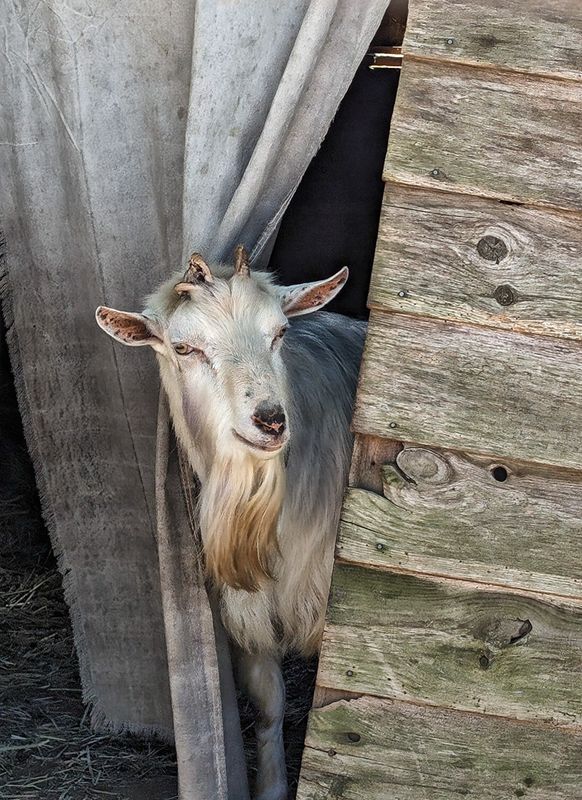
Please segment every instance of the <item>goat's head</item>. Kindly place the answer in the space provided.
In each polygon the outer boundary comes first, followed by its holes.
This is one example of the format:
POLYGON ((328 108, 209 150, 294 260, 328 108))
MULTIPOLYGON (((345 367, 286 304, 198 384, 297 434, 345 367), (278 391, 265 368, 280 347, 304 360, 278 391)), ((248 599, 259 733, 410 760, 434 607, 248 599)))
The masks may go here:
POLYGON ((269 458, 280 451, 289 439, 286 384, 281 349, 288 318, 314 311, 322 307, 338 293, 347 279, 348 269, 344 268, 331 278, 322 281, 278 288, 265 273, 250 273, 246 251, 240 246, 236 249, 234 271, 219 265, 212 272, 200 255, 192 255, 186 272, 177 283, 175 278, 150 297, 145 314, 130 313, 103 307, 96 309, 97 322, 106 332, 122 343, 134 346, 150 345, 161 357, 165 386, 174 397, 179 392, 184 415, 194 438, 204 435, 213 451, 223 454, 242 449, 250 450, 256 458, 269 458))
MULTIPOLYGON (((103 307, 96 309, 97 323, 116 340, 131 346, 149 345, 157 352, 163 383, 166 390, 176 431, 191 454, 196 468, 209 485, 207 496, 218 493, 208 504, 206 529, 212 528, 211 516, 220 509, 220 526, 228 528, 227 510, 239 496, 232 511, 232 527, 254 529, 275 528, 282 494, 281 456, 290 437, 286 375, 281 351, 288 318, 312 312, 324 306, 341 290, 349 275, 346 267, 327 280, 285 287, 276 286, 268 274, 250 271, 246 252, 241 245, 235 249, 234 266, 217 265, 210 269, 200 254, 192 254, 185 275, 175 276, 150 297, 144 314, 125 312, 103 307), (241 516, 252 514, 247 526, 241 522, 241 516), (265 507, 270 504, 272 513, 266 515, 265 507), (265 502, 259 499, 263 491, 265 502)), ((240 558, 232 554, 232 536, 230 558, 240 563, 232 568, 239 576, 225 582, 244 588, 257 588, 257 570, 267 575, 268 569, 263 562, 254 571, 254 580, 241 579, 240 558)), ((249 553, 253 546, 261 559, 257 542, 248 542, 249 553)), ((227 547, 227 537, 223 536, 219 545, 227 547)), ((216 556, 224 564, 227 553, 216 556)), ((204 518, 204 498, 200 512, 204 518)))

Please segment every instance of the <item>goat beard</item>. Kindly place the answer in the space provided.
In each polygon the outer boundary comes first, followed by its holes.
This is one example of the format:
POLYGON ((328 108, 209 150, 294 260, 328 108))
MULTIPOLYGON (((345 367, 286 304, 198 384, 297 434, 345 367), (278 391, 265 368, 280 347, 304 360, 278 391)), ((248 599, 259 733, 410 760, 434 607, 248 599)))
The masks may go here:
POLYGON ((200 498, 199 517, 204 549, 207 576, 218 586, 225 585, 250 592, 258 591, 268 580, 273 579, 273 560, 278 551, 277 526, 285 489, 285 471, 280 457, 261 462, 250 456, 241 460, 216 459, 202 488, 200 498))

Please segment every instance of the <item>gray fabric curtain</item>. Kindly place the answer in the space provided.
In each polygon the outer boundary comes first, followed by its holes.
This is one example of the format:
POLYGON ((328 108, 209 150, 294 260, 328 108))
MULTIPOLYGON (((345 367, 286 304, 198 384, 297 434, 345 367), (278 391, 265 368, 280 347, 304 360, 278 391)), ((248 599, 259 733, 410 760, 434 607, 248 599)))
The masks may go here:
POLYGON ((211 610, 194 559, 194 543, 182 499, 176 496, 177 469, 163 402, 160 411, 157 506, 155 480, 158 383, 152 354, 118 347, 98 330, 92 314, 99 303, 138 311, 145 295, 196 248, 209 259, 226 258, 239 240, 260 260, 304 171, 320 143, 385 10, 389 0, 247 0, 139 0, 89 2, 85 0, 0 0, 3 28, 0 49, 0 223, 7 241, 3 305, 21 409, 47 522, 59 561, 72 618, 85 696, 96 726, 176 737, 182 798, 192 800, 246 797, 232 686, 222 632, 217 653, 211 610))

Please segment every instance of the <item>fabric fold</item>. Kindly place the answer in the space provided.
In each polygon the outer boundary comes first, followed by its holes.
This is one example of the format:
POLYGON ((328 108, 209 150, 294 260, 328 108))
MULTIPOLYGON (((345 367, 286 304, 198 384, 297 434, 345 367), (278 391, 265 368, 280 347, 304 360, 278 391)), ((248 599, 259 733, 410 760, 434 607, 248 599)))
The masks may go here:
POLYGON ((210 261, 228 258, 239 240, 258 258, 265 253, 286 207, 321 142, 388 4, 386 0, 292 0, 288 2, 234 3, 229 0, 176 0, 169 5, 149 0, 101 0, 99 4, 0 0, 4 32, 0 63, 0 216, 6 240, 4 311, 10 327, 9 343, 27 440, 41 488, 43 510, 61 570, 70 606, 84 692, 96 727, 176 738, 182 800, 247 799, 234 692, 225 638, 206 593, 179 484, 180 471, 163 414, 156 430, 158 383, 155 361, 145 348, 124 348, 105 337, 94 322, 94 309, 103 304, 131 311, 142 310, 143 298, 197 249, 210 261))
POLYGON ((212 610, 202 571, 201 544, 190 500, 195 489, 191 472, 171 432, 167 400, 162 390, 159 402, 156 466, 157 537, 160 569, 160 580, 180 793, 183 800, 249 800, 243 749, 227 641, 217 613, 212 610), (185 504, 184 491, 189 495, 185 504))

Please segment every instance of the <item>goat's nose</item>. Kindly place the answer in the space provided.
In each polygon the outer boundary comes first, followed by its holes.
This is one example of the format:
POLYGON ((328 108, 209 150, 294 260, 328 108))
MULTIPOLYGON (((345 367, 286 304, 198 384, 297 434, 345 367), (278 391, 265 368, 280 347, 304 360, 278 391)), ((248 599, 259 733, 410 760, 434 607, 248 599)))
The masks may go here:
POLYGON ((264 433, 274 436, 280 436, 285 430, 286 424, 285 415, 282 406, 278 404, 273 404, 266 402, 262 402, 256 408, 254 413, 251 418, 254 425, 264 433))

